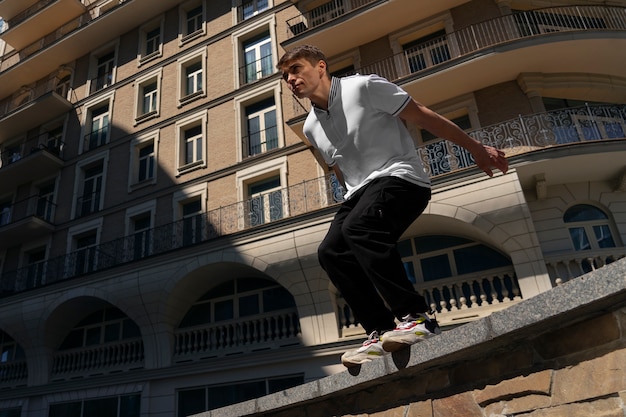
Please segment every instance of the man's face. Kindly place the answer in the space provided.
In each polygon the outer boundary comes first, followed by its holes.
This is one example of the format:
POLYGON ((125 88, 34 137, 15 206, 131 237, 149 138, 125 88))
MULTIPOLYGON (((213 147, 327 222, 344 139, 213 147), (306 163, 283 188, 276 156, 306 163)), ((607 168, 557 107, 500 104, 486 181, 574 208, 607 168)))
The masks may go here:
POLYGON ((309 98, 318 87, 320 82, 321 77, 325 76, 325 65, 324 61, 320 61, 315 65, 303 58, 290 61, 285 64, 282 69, 283 78, 287 83, 292 92, 299 98, 309 98))

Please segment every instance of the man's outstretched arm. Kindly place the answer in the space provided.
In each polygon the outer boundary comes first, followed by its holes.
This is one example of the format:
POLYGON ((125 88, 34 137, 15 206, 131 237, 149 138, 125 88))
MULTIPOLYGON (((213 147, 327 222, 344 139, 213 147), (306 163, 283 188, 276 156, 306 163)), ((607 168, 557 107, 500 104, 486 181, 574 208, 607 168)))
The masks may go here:
POLYGON ((483 144, 469 136, 454 123, 423 105, 412 99, 398 116, 407 122, 415 124, 441 138, 446 139, 468 150, 473 156, 477 166, 481 169, 488 175, 493 176, 492 168, 498 168, 501 172, 506 173, 508 169, 508 162, 503 152, 493 147, 483 144))

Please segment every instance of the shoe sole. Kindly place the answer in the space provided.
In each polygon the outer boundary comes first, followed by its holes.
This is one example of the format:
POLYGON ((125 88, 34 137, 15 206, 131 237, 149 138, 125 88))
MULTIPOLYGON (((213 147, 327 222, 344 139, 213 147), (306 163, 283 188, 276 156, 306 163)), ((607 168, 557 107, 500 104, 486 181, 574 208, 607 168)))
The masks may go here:
POLYGON ((426 334, 416 338, 404 339, 399 338, 395 340, 382 340, 382 347, 385 351, 390 352, 396 352, 435 336, 435 334, 426 334))

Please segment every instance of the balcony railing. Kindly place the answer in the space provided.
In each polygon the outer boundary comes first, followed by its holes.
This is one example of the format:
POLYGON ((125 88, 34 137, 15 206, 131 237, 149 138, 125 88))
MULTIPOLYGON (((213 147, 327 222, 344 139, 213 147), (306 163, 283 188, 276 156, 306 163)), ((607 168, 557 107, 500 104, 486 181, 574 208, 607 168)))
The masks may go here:
POLYGON ((59 0, 40 0, 40 1, 29 7, 16 15, 7 21, 7 25, 5 25, 4 30, 0 31, 1 33, 7 30, 16 26, 29 18, 34 15, 47 6, 59 0))
MULTIPOLYGON (((39 80, 28 88, 23 88, 15 94, 0 100, 0 120, 10 113, 25 105, 53 92, 60 93, 63 86, 56 77, 46 77, 46 78, 39 80)), ((61 96, 66 100, 67 96, 61 96)))
MULTIPOLYGON (((506 307, 522 299, 521 291, 513 267, 482 271, 478 273, 437 280, 413 285, 415 289, 423 295, 430 307, 437 315, 437 319, 443 324, 450 324, 459 323, 488 315, 492 312, 506 307)), ((344 337, 363 332, 352 313, 350 308, 342 297, 337 296, 337 305, 339 327, 344 337)))
POLYGON ((81 348, 59 351, 54 354, 52 370, 52 376, 53 380, 58 380, 66 378, 71 378, 73 374, 97 374, 110 373, 130 370, 132 369, 143 368, 144 358, 143 340, 139 339, 129 339, 114 343, 103 344, 87 348, 81 348))
POLYGON ((607 248, 595 250, 587 250, 564 254, 550 255, 545 257, 547 267, 553 285, 559 285, 584 274, 595 270, 601 267, 626 257, 626 247, 616 247, 614 248, 607 248))
POLYGON ((21 359, 2 363, 0 363, 0 386, 15 385, 25 385, 27 380, 28 373, 27 364, 26 360, 21 359))
POLYGON ((270 75, 274 74, 275 70, 272 61, 272 55, 270 54, 258 59, 247 63, 239 68, 240 80, 242 85, 248 84, 254 82, 270 75))
POLYGON ((212 240, 222 236, 244 231, 272 222, 332 206, 343 200, 343 189, 334 175, 307 181, 230 205, 115 240, 92 246, 38 263, 35 278, 32 266, 11 271, 5 271, 0 277, 0 296, 6 296, 33 288, 103 270, 212 240), (259 205, 258 201, 264 201, 263 206, 259 205))
POLYGON ((83 145, 83 153, 100 147, 106 144, 107 142, 109 126, 107 125, 99 129, 89 133, 84 136, 83 145))
POLYGON ((188 360, 192 358, 203 358, 209 356, 214 356, 237 353, 250 352, 254 350, 274 348, 284 346, 298 344, 301 331, 297 311, 293 308, 259 315, 249 318, 217 323, 212 325, 178 329, 175 334, 175 350, 174 355, 177 360, 188 360))
MULTIPOLYGON (((521 12, 478 23, 407 49, 400 53, 358 68, 354 71, 363 74, 376 74, 393 81, 421 72, 454 59, 466 57, 482 49, 529 37, 546 36, 556 32, 615 30, 621 31, 626 30, 626 8, 606 6, 567 6, 521 12)), ((287 21, 291 33, 310 29, 302 23, 308 19, 306 14, 287 21)), ((338 0, 325 6, 331 8, 338 0)))
POLYGON ((243 157, 245 158, 269 151, 278 147, 278 134, 276 125, 262 131, 256 132, 242 138, 242 147, 244 151, 243 157))
POLYGON ((316 7, 309 11, 288 20, 287 21, 287 38, 293 37, 320 26, 328 22, 364 6, 379 1, 377 0, 333 0, 316 7))
POLYGON ((91 2, 87 7, 87 11, 80 16, 71 20, 44 37, 29 45, 19 50, 12 51, 4 55, 0 56, 0 73, 18 64, 22 61, 34 54, 54 44, 61 39, 78 30, 92 23, 92 21, 120 7, 133 0, 127 0, 123 1, 106 3, 112 6, 103 8, 101 2, 91 2))
POLYGON ((41 219, 49 223, 53 222, 56 205, 52 202, 50 198, 42 196, 34 196, 23 200, 18 201, 0 211, 0 229, 5 226, 21 221, 27 218, 36 217, 41 219))
POLYGON ((6 147, 0 151, 0 169, 19 161, 33 154, 44 151, 59 157, 63 148, 64 143, 61 139, 61 135, 51 132, 47 132, 36 137, 27 140, 11 147, 6 147))

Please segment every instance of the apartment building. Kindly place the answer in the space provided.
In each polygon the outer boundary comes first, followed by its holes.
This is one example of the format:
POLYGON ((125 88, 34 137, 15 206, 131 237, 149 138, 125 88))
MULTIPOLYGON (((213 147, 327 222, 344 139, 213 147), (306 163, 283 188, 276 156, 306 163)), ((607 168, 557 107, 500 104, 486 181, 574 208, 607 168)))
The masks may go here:
POLYGON ((374 72, 401 86, 421 102, 451 119, 475 138, 503 149, 510 159, 511 171, 489 178, 476 168, 469 153, 415 126, 409 126, 433 184, 433 198, 425 213, 408 229, 399 245, 409 279, 431 304, 444 330, 485 316, 626 256, 626 1, 453 0, 0 0, 0 416, 9 417, 112 416, 184 416, 269 393, 343 371, 339 355, 361 343, 365 333, 318 263, 316 250, 343 195, 343 188, 302 143, 302 126, 311 103, 293 98, 274 66, 284 50, 308 42, 325 50, 334 76, 374 72))

